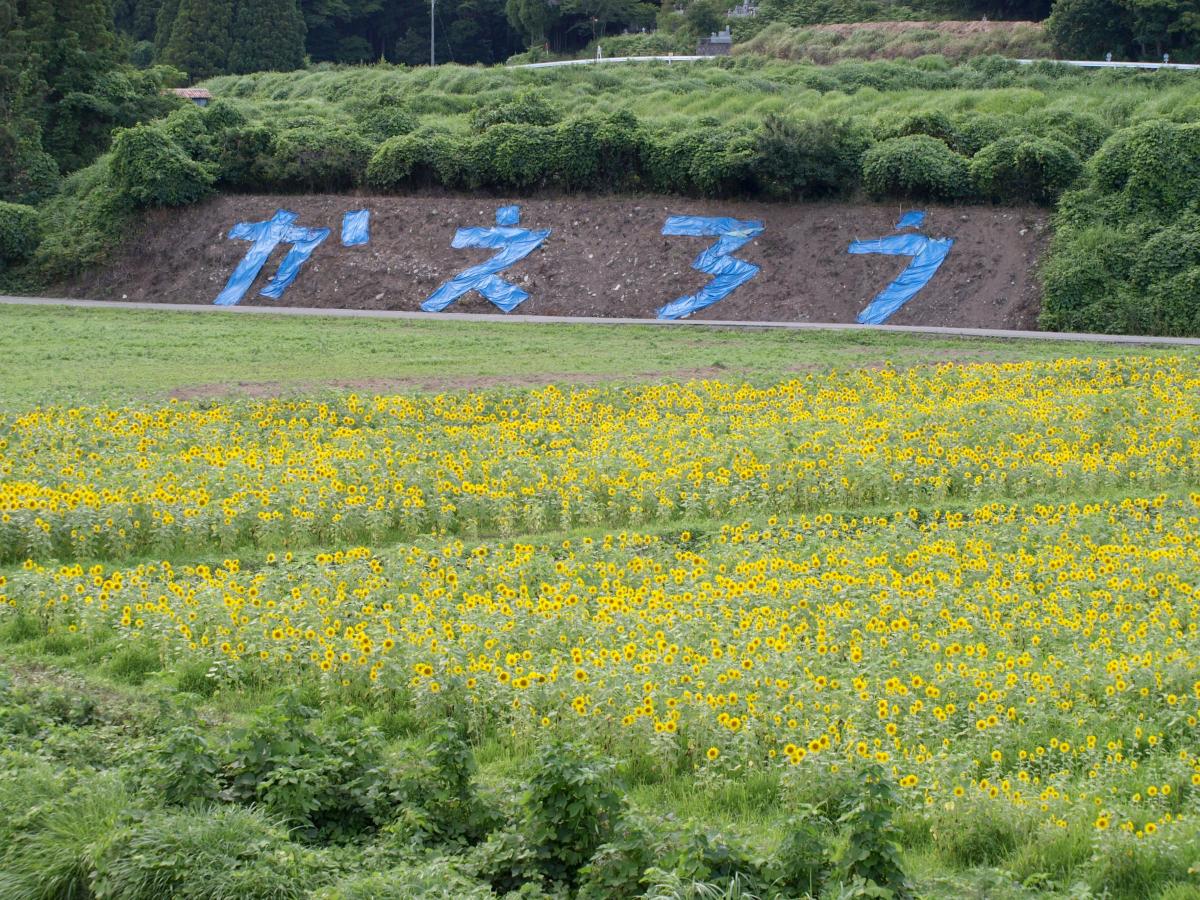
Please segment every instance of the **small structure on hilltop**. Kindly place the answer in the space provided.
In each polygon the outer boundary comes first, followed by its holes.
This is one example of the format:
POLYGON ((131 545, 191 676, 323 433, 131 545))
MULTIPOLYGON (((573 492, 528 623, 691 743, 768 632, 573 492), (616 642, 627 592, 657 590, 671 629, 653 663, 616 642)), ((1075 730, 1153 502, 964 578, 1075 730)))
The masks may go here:
POLYGON ((697 47, 697 55, 704 56, 723 56, 731 54, 732 44, 731 28, 727 26, 719 32, 710 34, 708 38, 700 40, 697 47))
POLYGON ((741 0, 743 1, 730 10, 727 15, 730 18, 746 18, 756 16, 758 11, 758 5, 750 0, 741 0))
POLYGON ((180 98, 189 100, 201 107, 205 107, 214 99, 208 90, 200 88, 176 88, 165 91, 180 98))

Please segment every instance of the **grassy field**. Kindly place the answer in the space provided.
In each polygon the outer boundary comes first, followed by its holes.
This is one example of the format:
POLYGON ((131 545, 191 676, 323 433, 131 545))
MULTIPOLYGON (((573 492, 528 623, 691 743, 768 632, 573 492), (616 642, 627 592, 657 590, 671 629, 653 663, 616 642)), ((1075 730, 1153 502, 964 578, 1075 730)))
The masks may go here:
POLYGON ((1113 897, 1182 900, 1200 892, 1197 627, 1200 560, 1200 357, 1188 350, 811 333, 464 324, 0 307, 0 786, 0 897, 491 898, 1113 897))
POLYGON ((1159 117, 1189 121, 1198 105, 1191 73, 1080 70, 1047 64, 1023 67, 985 60, 955 66, 937 56, 911 61, 865 63, 852 59, 827 67, 747 55, 728 62, 689 64, 651 63, 608 68, 576 67, 536 70, 444 66, 434 70, 381 66, 336 69, 320 68, 298 73, 231 76, 214 79, 207 84, 216 96, 234 103, 253 119, 283 121, 290 117, 312 115, 348 123, 351 118, 348 100, 383 91, 403 102, 427 125, 467 131, 470 112, 509 99, 523 90, 539 90, 560 109, 609 113, 629 110, 653 128, 692 127, 700 117, 710 117, 722 124, 758 124, 769 114, 821 119, 928 112, 1020 115, 1045 110, 1095 114, 1112 126, 1159 117))
MULTIPOLYGON (((226 396, 358 391, 362 393, 530 384, 565 379, 574 382, 638 381, 711 377, 764 383, 807 372, 890 363, 899 368, 940 360, 959 362, 1045 360, 1068 354, 1110 358, 1131 352, 1119 345, 951 338, 856 332, 794 332, 624 326, 556 326, 482 323, 389 321, 257 315, 253 317, 114 309, 0 307, 0 409, 15 411, 41 403, 119 403, 162 400, 177 391, 200 399, 226 396)), ((1188 348, 1145 348, 1137 351, 1154 357, 1193 352, 1188 348)))

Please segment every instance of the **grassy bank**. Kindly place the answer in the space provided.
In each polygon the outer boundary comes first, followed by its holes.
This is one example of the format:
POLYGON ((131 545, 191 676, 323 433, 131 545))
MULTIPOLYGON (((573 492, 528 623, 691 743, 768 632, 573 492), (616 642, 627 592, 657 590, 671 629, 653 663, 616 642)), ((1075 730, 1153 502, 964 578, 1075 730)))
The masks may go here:
MULTIPOLYGON (((384 393, 400 390, 448 390, 566 380, 574 382, 635 381, 706 377, 767 382, 802 373, 889 363, 900 368, 940 360, 960 362, 1044 360, 1070 354, 1109 359, 1131 351, 1119 345, 973 339, 858 332, 798 332, 626 326, 576 326, 362 320, 327 317, 249 316, 202 313, 0 305, 0 408, 13 411, 41 403, 116 403, 162 399, 175 391, 196 398, 339 392, 384 393)), ((1193 348, 1141 348, 1137 352, 1156 356, 1193 354, 1193 348)))

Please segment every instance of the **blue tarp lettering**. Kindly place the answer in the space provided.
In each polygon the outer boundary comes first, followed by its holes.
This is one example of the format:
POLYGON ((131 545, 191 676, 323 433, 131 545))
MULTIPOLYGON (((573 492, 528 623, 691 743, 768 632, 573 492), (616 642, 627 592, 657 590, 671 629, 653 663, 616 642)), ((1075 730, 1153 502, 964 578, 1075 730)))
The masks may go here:
POLYGON ((510 312, 530 296, 525 290, 498 277, 499 273, 530 254, 544 243, 551 233, 550 229, 532 231, 517 227, 519 223, 519 206, 507 206, 498 208, 496 216, 497 227, 458 228, 451 245, 454 249, 477 248, 498 249, 499 253, 482 263, 465 270, 439 287, 420 307, 427 312, 440 312, 466 293, 475 290, 503 311, 510 312))
POLYGON ((346 213, 343 218, 341 240, 344 247, 352 247, 364 245, 369 242, 369 232, 370 212, 367 208, 346 213))
POLYGON ((922 289, 932 278, 949 253, 955 240, 948 238, 930 238, 916 233, 908 233, 873 240, 853 242, 848 249, 850 254, 877 254, 911 256, 913 261, 897 278, 881 291, 857 317, 859 324, 882 324, 922 289))
POLYGON ((670 216, 661 233, 668 236, 718 236, 719 240, 697 256, 693 263, 693 268, 715 277, 695 294, 680 297, 657 310, 658 317, 664 319, 679 319, 714 304, 756 276, 760 270, 759 266, 731 257, 733 253, 764 231, 763 223, 759 221, 743 221, 728 217, 670 216))
POLYGON ((251 241, 252 246, 232 274, 223 290, 214 301, 215 305, 230 306, 240 302, 258 276, 274 249, 282 242, 293 245, 278 270, 260 294, 277 300, 293 282, 312 253, 331 233, 328 228, 314 229, 295 227, 298 214, 285 210, 277 210, 271 220, 255 223, 239 223, 231 229, 227 238, 251 241))

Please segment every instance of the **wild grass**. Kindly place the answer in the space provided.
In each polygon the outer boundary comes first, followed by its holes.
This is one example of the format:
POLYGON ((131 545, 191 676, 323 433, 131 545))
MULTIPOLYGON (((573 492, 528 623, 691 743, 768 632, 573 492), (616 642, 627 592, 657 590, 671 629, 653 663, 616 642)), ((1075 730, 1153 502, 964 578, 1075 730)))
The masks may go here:
MULTIPOLYGON (((439 67, 435 70, 387 66, 343 67, 318 66, 301 73, 219 77, 206 84, 216 95, 237 104, 249 116, 278 123, 290 117, 316 114, 348 122, 345 101, 352 96, 385 92, 407 103, 424 123, 465 130, 465 116, 474 109, 510 98, 525 89, 537 89, 562 110, 631 111, 653 128, 710 116, 722 124, 741 122, 757 124, 769 113, 818 117, 940 110, 947 113, 974 110, 1017 115, 1037 109, 1096 113, 1114 126, 1156 116, 1186 121, 1200 114, 1200 101, 1192 73, 1076 70, 1049 62, 1023 67, 993 57, 973 58, 969 65, 954 65, 943 56, 923 56, 919 59, 870 62, 850 58, 827 67, 748 54, 729 59, 690 63, 646 63, 542 69, 439 67)), ((777 29, 762 33, 763 53, 778 42, 778 54, 794 36, 777 29)), ((838 46, 879 41, 879 36, 851 37, 838 46)))
POLYGON ((990 28, 980 22, 894 23, 857 23, 853 25, 822 25, 795 27, 780 23, 773 23, 746 42, 735 45, 735 55, 760 55, 773 58, 828 64, 850 59, 915 59, 933 54, 955 61, 993 55, 1018 58, 1051 59, 1055 54, 1041 22, 996 22, 990 28))

